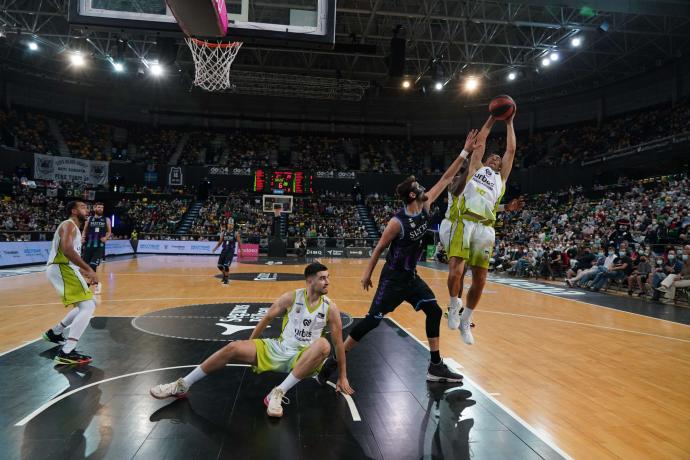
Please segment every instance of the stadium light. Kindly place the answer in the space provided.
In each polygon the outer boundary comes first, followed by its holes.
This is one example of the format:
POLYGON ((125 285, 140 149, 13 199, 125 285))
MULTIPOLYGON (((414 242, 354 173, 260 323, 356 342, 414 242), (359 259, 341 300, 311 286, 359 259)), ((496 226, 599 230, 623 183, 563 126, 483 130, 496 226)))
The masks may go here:
POLYGON ((114 61, 113 60, 112 64, 115 71, 119 73, 124 71, 124 64, 120 62, 114 61))
POLYGON ((444 85, 443 84, 442 82, 436 82, 434 86, 434 87, 437 91, 441 91, 442 90, 444 85))
POLYGON ((551 64, 551 60, 547 57, 546 57, 542 59, 541 63, 543 67, 547 67, 551 64))
POLYGON ((559 60, 560 56, 558 52, 552 52, 549 56, 550 60, 555 62, 559 60))
POLYGON ((466 78, 464 85, 465 90, 471 92, 476 91, 479 86, 479 82, 478 78, 473 76, 470 76, 466 78))
POLYGON ((406 80, 402 82, 402 88, 406 89, 410 88, 411 85, 409 81, 407 80, 406 80))
POLYGON ((30 41, 27 46, 28 46, 29 50, 34 51, 38 50, 38 45, 36 42, 32 41, 30 41))
POLYGON ((512 71, 508 74, 507 79, 510 81, 514 81, 517 77, 517 73, 513 71, 512 71))
POLYGON ((79 51, 74 51, 76 52, 71 53, 69 57, 71 64, 76 67, 81 67, 85 65, 86 61, 84 57, 79 51))
POLYGON ((578 47, 582 44, 582 40, 581 37, 577 36, 578 37, 573 37, 571 40, 571 45, 574 47, 578 47))
POLYGON ((156 61, 157 62, 153 62, 150 66, 149 69, 151 73, 154 77, 159 77, 163 75, 164 71, 164 70, 163 66, 156 61))

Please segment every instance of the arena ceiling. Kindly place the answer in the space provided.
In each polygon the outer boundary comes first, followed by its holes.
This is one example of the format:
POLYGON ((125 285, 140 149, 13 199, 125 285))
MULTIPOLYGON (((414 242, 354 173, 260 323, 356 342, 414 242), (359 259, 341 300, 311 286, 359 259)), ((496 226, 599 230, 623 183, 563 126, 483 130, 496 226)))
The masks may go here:
MULTIPOLYGON (((395 31, 406 40, 405 76, 417 90, 430 90, 439 79, 448 90, 458 90, 468 76, 478 77, 483 88, 511 86, 511 94, 528 94, 549 89, 557 94, 608 84, 640 73, 686 55, 690 47, 690 3, 686 0, 578 0, 509 2, 501 0, 342 0, 337 2, 335 49, 299 49, 276 46, 245 45, 233 66, 239 80, 248 82, 244 92, 271 95, 294 92, 294 85, 313 77, 315 82, 323 82, 323 96, 305 96, 327 99, 328 87, 344 81, 360 87, 355 93, 373 88, 398 88, 402 80, 389 78, 390 41, 395 31), (581 40, 580 46, 573 47, 573 38, 581 40), (558 61, 549 57, 558 52, 558 61), (507 80, 512 72, 515 79, 507 80)), ((159 51, 157 44, 164 34, 150 30, 133 30, 71 25, 67 20, 68 0, 0 0, 0 61, 7 70, 38 74, 47 78, 105 80, 124 77, 112 71, 112 57, 119 53, 126 61, 130 76, 143 72, 138 62, 149 59, 159 51), (77 73, 66 64, 65 52, 80 46, 90 54, 91 69, 77 73), (26 46, 33 39, 40 45, 40 52, 31 52, 26 46)), ((193 67, 189 51, 178 33, 175 38, 178 72, 184 85, 189 85, 193 67)), ((293 0, 296 7, 306 0, 293 0)))

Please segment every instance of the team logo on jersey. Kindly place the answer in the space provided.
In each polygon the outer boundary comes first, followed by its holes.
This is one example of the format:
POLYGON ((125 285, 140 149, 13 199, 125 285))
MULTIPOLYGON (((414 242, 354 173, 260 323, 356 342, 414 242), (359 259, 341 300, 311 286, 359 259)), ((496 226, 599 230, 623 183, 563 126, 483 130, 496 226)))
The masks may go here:
POLYGON ((409 223, 410 227, 414 229, 416 226, 415 222, 411 219, 410 218, 409 223))
POLYGON ((303 324, 305 327, 309 327, 311 324, 312 320, 310 319, 305 319, 303 320, 303 324))

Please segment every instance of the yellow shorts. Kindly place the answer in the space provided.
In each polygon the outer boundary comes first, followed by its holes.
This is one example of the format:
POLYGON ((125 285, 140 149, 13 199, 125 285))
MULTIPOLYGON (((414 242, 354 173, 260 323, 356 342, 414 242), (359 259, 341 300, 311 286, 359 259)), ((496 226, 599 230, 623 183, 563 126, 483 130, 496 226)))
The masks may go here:
POLYGON ((88 285, 79 271, 72 266, 67 264, 49 264, 46 270, 46 274, 49 280, 61 297, 62 302, 66 306, 76 304, 82 301, 93 299, 93 294, 90 290, 88 285))
POLYGON ((456 224, 450 221, 450 225, 448 229, 443 229, 446 233, 445 237, 449 243, 447 247, 441 238, 441 241, 447 249, 448 257, 458 257, 463 259, 471 266, 479 267, 488 269, 495 241, 495 231, 493 227, 464 219, 460 219, 456 224))
MULTIPOLYGON (((256 347, 257 361, 257 365, 252 368, 254 372, 259 373, 268 371, 288 373, 292 371, 297 361, 300 357, 310 346, 291 347, 286 345, 281 339, 264 338, 266 339, 252 339, 256 347)), ((311 375, 316 375, 320 370, 323 363, 321 363, 312 371, 311 375)))

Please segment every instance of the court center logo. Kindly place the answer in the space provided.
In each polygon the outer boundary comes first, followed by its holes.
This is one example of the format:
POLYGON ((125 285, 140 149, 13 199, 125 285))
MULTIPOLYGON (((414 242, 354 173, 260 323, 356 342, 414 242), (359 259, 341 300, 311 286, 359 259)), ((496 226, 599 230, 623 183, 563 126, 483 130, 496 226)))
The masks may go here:
MULTIPOLYGON (((156 335, 173 338, 204 341, 228 341, 248 339, 256 325, 263 319, 271 305, 270 303, 226 303, 224 304, 215 304, 193 305, 166 309, 144 315, 133 319, 132 324, 138 330, 156 335)), ((278 318, 269 324, 263 333, 261 337, 276 337, 280 334, 282 318, 278 318)))
MULTIPOLYGON (((164 337, 187 340, 224 342, 249 339, 256 325, 265 317, 272 303, 224 303, 222 304, 211 304, 193 305, 164 309, 137 317, 132 320, 132 326, 142 332, 164 337)), ((282 316, 271 321, 260 336, 264 338, 277 338, 282 330, 282 316)), ((341 318, 344 329, 350 326, 353 320, 351 316, 341 312, 341 318)), ((306 320, 311 323, 311 319, 304 319, 307 328, 306 320)))

